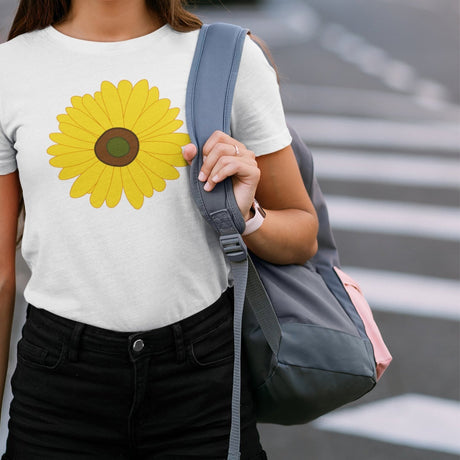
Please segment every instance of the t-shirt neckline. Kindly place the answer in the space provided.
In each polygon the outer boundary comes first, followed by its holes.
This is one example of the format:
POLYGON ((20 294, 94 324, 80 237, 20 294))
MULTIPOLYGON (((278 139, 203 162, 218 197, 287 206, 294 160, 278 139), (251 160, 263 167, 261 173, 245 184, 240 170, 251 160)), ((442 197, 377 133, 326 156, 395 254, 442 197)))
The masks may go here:
POLYGON ((167 34, 171 29, 168 23, 145 35, 125 40, 103 42, 105 41, 93 41, 72 37, 61 32, 51 25, 44 29, 50 39, 59 44, 77 51, 93 53, 96 52, 117 52, 125 50, 131 51, 139 48, 151 43, 153 39, 158 40, 167 34))

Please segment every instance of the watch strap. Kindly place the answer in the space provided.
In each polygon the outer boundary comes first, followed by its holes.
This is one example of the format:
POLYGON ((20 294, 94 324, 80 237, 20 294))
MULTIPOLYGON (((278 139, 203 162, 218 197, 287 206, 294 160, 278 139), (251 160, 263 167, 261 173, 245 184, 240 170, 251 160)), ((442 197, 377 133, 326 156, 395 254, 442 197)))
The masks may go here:
POLYGON ((254 212, 254 216, 246 221, 246 226, 242 236, 246 236, 258 230, 263 223, 265 218, 265 212, 261 208, 257 200, 254 200, 252 208, 254 212))

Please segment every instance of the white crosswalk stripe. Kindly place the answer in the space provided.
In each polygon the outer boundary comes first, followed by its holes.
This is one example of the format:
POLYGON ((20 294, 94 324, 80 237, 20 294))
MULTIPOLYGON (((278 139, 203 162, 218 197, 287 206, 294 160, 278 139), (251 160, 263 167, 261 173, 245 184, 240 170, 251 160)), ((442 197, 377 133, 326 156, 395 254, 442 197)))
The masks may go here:
POLYGON ((359 284, 373 310, 386 311, 399 314, 406 314, 460 321, 460 282, 451 280, 383 270, 367 269, 356 267, 346 267, 345 269, 354 279, 359 280, 359 284))
POLYGON ((326 196, 331 223, 334 228, 352 231, 414 236, 451 241, 460 241, 460 212, 459 208, 427 205, 356 198, 341 196, 326 196))
POLYGON ((324 416, 314 423, 320 429, 366 437, 382 441, 423 449, 460 455, 460 439, 459 435, 460 417, 460 402, 416 394, 406 394, 335 412, 324 416))
POLYGON ((437 153, 450 154, 457 156, 460 154, 460 132, 459 123, 404 123, 382 120, 353 119, 342 117, 330 117, 295 114, 288 114, 286 118, 308 144, 344 147, 350 146, 368 148, 374 148, 378 150, 387 149, 402 149, 419 150, 425 152, 431 152, 435 157, 437 153))
POLYGON ((319 178, 355 182, 365 182, 424 187, 429 189, 440 188, 444 189, 449 188, 460 191, 460 158, 439 158, 410 155, 405 155, 400 153, 358 152, 354 150, 315 148, 313 152, 316 174, 319 178))

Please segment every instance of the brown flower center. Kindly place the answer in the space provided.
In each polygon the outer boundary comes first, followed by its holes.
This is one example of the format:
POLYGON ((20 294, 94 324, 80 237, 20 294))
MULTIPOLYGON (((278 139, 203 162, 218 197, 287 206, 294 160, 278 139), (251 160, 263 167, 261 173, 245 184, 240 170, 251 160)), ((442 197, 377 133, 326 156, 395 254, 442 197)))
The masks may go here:
POLYGON ((99 160, 106 164, 119 167, 128 165, 130 163, 136 158, 139 150, 139 141, 136 135, 130 130, 123 128, 111 128, 103 133, 96 142, 94 147, 95 153, 99 160))

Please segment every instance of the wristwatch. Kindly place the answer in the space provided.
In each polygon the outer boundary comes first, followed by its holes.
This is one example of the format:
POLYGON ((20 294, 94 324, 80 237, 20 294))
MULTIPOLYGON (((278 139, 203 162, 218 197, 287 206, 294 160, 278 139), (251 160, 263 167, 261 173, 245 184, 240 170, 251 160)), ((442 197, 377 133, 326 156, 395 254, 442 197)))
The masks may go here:
POLYGON ((266 216, 266 212, 264 210, 257 201, 255 198, 251 207, 251 211, 254 213, 253 217, 246 221, 246 226, 244 231, 241 235, 246 236, 254 232, 259 229, 263 222, 266 216))

